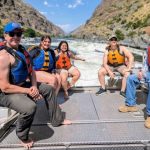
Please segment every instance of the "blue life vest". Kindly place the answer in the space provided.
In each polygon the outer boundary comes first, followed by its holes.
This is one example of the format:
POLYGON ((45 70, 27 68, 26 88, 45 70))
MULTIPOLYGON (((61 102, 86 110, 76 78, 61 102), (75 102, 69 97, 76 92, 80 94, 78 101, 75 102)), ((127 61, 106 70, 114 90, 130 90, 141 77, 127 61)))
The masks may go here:
POLYGON ((30 53, 33 60, 33 66, 34 70, 37 70, 51 72, 54 68, 55 70, 55 55, 53 50, 49 49, 47 51, 43 50, 41 50, 36 47, 35 49, 30 49, 29 52, 30 53), (46 55, 47 52, 47 57, 46 55))
POLYGON ((24 82, 25 82, 28 77, 28 70, 26 62, 26 58, 25 58, 24 54, 19 51, 14 52, 20 57, 15 57, 15 64, 11 66, 10 74, 11 76, 11 81, 9 82, 13 82, 11 83, 16 85, 24 82))
POLYGON ((3 50, 4 49, 15 58, 15 62, 14 64, 10 66, 10 70, 9 79, 11 84, 13 84, 17 85, 26 81, 26 80, 30 75, 32 71, 32 67, 28 52, 25 50, 23 46, 19 45, 19 47, 17 51, 13 50, 13 49, 8 47, 4 45, 1 45, 0 48, 0 50, 3 50), (27 64, 27 58, 29 64, 27 64), (26 56, 24 55, 25 53, 26 55, 26 56))

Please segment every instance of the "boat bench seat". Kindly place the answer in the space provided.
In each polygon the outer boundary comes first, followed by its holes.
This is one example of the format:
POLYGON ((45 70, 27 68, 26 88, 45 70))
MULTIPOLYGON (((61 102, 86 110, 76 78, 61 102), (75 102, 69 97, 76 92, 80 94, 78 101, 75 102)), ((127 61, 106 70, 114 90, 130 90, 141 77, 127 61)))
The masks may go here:
POLYGON ((149 83, 142 83, 140 86, 141 90, 144 92, 148 93, 148 87, 149 89, 148 84, 149 83))

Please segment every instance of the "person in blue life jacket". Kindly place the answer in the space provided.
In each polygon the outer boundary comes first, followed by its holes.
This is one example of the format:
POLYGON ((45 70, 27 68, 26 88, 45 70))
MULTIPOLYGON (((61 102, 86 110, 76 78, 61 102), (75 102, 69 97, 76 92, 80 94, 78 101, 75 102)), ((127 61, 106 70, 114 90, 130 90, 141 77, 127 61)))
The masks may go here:
POLYGON ((118 43, 118 40, 116 36, 114 35, 112 35, 109 39, 109 44, 106 48, 105 52, 104 53, 103 60, 103 64, 101 68, 99 69, 98 76, 100 84, 100 88, 99 89, 96 93, 96 95, 102 94, 102 93, 106 92, 105 81, 105 76, 108 75, 109 75, 111 79, 114 79, 115 76, 114 71, 116 71, 120 73, 123 77, 122 81, 122 85, 120 93, 120 95, 125 96, 126 82, 126 80, 131 71, 132 66, 133 64, 134 58, 131 52, 128 51, 124 46, 120 46, 118 43), (128 60, 128 64, 126 64, 126 60, 128 60))
POLYGON ((82 58, 79 58, 81 57, 75 55, 69 50, 69 46, 67 42, 68 41, 61 41, 58 46, 54 51, 55 51, 56 61, 56 67, 57 71, 60 75, 62 80, 62 86, 64 90, 64 97, 66 101, 69 98, 68 93, 68 89, 74 86, 77 81, 80 77, 80 72, 77 67, 76 68, 73 64, 72 66, 71 59, 79 60, 84 61, 86 60, 82 58), (69 83, 67 80, 70 75, 72 78, 72 79, 69 83))
POLYGON ((29 149, 33 146, 33 140, 29 138, 29 133, 34 117, 36 110, 36 102, 43 97, 46 102, 50 118, 50 121, 53 126, 58 126, 62 124, 71 124, 71 120, 66 120, 64 114, 57 103, 55 93, 52 87, 46 84, 42 83, 37 83, 35 73, 32 67, 31 62, 30 55, 20 43, 23 31, 21 25, 15 22, 11 22, 6 24, 4 28, 4 36, 6 43, 0 47, 0 105, 14 110, 19 113, 18 119, 16 125, 16 133, 18 137, 21 141, 22 146, 29 149))
POLYGON ((33 67, 35 71, 37 80, 39 82, 45 83, 51 85, 55 90, 56 95, 57 95, 61 86, 61 79, 60 75, 56 72, 56 68, 55 66, 56 62, 55 55, 54 51, 50 48, 51 44, 51 37, 46 35, 41 37, 41 41, 39 46, 33 46, 28 48, 29 53, 33 60, 33 67))
POLYGON ((148 84, 148 92, 146 108, 147 118, 145 121, 145 124, 144 124, 146 128, 150 128, 150 48, 149 46, 147 50, 147 54, 146 56, 143 64, 143 68, 139 70, 140 71, 136 74, 129 75, 127 79, 126 92, 126 94, 125 105, 119 107, 119 111, 123 113, 131 112, 135 112, 139 110, 138 109, 136 105, 136 87, 137 87, 142 83, 148 84))

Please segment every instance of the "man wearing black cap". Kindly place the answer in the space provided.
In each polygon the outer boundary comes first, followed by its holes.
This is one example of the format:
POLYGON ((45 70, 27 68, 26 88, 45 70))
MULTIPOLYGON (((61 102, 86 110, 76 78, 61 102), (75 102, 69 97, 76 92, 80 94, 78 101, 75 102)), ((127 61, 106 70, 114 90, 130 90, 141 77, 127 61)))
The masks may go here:
POLYGON ((61 124, 71 124, 70 120, 65 120, 64 117, 65 117, 58 105, 56 99, 54 90, 49 85, 37 83, 35 73, 32 69, 30 58, 27 51, 20 44, 21 38, 23 31, 20 24, 13 22, 6 24, 4 31, 4 37, 7 45, 3 47, 0 51, 0 105, 10 108, 14 110, 20 114, 17 122, 16 129, 16 133, 21 142, 24 147, 29 148, 33 146, 33 141, 29 139, 29 132, 34 116, 36 109, 36 101, 44 97, 45 100, 48 107, 50 118, 51 124, 54 126, 58 126, 61 124), (27 83, 27 78, 29 80, 27 83))
POLYGON ((111 36, 109 39, 109 44, 106 48, 106 51, 104 52, 103 61, 103 65, 100 69, 98 73, 99 80, 100 84, 100 88, 98 92, 96 92, 96 95, 98 95, 102 93, 106 92, 105 83, 105 75, 108 74, 112 80, 115 76, 114 71, 117 71, 123 75, 122 85, 120 93, 120 95, 125 96, 126 80, 127 77, 130 73, 132 67, 133 61, 134 60, 133 56, 125 47, 121 46, 118 45, 118 40, 116 36, 111 36), (128 64, 125 63, 126 59, 128 60, 128 64))

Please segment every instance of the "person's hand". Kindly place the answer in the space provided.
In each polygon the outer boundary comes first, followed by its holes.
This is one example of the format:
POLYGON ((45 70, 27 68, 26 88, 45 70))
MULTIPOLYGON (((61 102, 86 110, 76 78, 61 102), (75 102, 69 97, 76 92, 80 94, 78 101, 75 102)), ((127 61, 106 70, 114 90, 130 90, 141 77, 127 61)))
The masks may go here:
POLYGON ((143 77, 143 72, 140 70, 138 73, 138 78, 140 81, 143 77))
POLYGON ((115 75, 111 70, 109 73, 108 73, 111 79, 114 79, 115 75))
POLYGON ((29 95, 34 98, 35 96, 36 98, 39 94, 39 89, 38 91, 37 87, 33 86, 29 88, 29 95))
POLYGON ((34 97, 33 98, 34 101, 37 101, 43 98, 44 97, 40 94, 39 94, 34 97))
POLYGON ((123 71, 123 75, 124 74, 127 72, 131 72, 131 69, 127 68, 126 67, 123 71))

